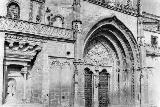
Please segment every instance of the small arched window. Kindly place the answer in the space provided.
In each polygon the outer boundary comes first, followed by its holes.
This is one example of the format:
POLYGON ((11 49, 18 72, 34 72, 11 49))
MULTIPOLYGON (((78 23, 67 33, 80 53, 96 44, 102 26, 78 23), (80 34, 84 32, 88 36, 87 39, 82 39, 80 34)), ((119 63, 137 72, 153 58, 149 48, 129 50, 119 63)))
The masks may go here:
POLYGON ((13 19, 19 19, 20 15, 20 8, 18 4, 14 2, 12 2, 8 4, 7 9, 7 17, 13 19))

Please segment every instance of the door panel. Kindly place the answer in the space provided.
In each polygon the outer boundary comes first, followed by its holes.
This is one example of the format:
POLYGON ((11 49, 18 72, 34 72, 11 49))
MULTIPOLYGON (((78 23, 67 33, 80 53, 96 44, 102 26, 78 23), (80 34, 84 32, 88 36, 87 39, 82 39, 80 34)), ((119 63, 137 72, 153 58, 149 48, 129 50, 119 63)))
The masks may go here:
POLYGON ((108 87, 109 83, 108 85, 108 78, 109 80, 107 72, 101 72, 99 75, 99 88, 98 92, 99 102, 99 107, 108 107, 109 100, 108 97, 108 89, 109 85, 108 87))
POLYGON ((92 83, 92 73, 90 71, 86 70, 85 73, 85 91, 84 89, 85 93, 85 107, 92 107, 92 91, 93 90, 92 86, 93 88, 92 83))

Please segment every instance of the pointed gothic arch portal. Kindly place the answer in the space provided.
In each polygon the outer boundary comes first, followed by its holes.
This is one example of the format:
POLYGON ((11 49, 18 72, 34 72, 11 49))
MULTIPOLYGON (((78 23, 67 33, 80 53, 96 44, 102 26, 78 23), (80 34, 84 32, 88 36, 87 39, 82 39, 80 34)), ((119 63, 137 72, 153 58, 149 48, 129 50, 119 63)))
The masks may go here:
MULTIPOLYGON (((100 21, 94 26, 92 28, 89 32, 85 41, 84 50, 83 55, 86 66, 89 65, 96 66, 94 67, 105 68, 101 71, 98 71, 98 77, 99 75, 98 84, 98 90, 97 97, 99 104, 98 102, 99 107, 108 107, 109 105, 118 104, 134 104, 135 100, 136 100, 135 95, 135 76, 134 78, 135 73, 134 69, 136 69, 139 65, 139 51, 137 43, 131 31, 119 20, 114 16, 115 17, 108 18, 100 21), (124 79, 124 70, 128 74, 124 79), (120 101, 122 97, 123 97, 123 101, 120 101), (126 90, 121 92, 120 90, 126 90), (108 67, 110 67, 109 69, 108 71, 108 67), (122 83, 124 84, 120 84, 120 82, 122 83)), ((85 103, 89 104, 92 103, 96 103, 96 101, 88 100, 88 96, 86 94, 85 97, 85 103)), ((91 92, 87 94, 91 96, 90 98, 92 98, 96 92, 91 92)), ((90 86, 95 87, 94 80, 90 80, 93 84, 90 86)), ((85 82, 88 81, 85 77, 85 82)), ((91 66, 88 66, 88 70, 89 68, 91 66)), ((91 107, 89 106, 84 106, 87 107, 91 107)), ((92 90, 95 91, 95 89, 92 90)), ((97 72, 92 72, 95 73, 97 72)))

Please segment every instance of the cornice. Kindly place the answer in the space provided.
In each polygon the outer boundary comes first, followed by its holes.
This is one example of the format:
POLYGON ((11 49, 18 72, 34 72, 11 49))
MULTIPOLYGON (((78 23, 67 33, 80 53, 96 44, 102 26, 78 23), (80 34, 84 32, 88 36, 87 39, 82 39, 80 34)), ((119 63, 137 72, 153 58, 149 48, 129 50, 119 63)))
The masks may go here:
POLYGON ((154 14, 148 13, 144 11, 142 13, 142 17, 147 18, 158 20, 160 20, 160 16, 158 16, 154 14))
POLYGON ((152 45, 146 44, 145 43, 146 55, 147 56, 156 57, 160 57, 160 47, 150 46, 152 45))
POLYGON ((96 0, 83 0, 89 2, 90 3, 98 5, 106 8, 109 9, 123 13, 129 15, 137 17, 139 16, 138 13, 138 9, 136 9, 132 7, 130 7, 126 5, 115 3, 113 4, 115 5, 111 5, 108 3, 103 3, 103 2, 99 0, 100 1, 96 0))
POLYGON ((45 0, 30 0, 33 1, 40 3, 45 3, 45 0))

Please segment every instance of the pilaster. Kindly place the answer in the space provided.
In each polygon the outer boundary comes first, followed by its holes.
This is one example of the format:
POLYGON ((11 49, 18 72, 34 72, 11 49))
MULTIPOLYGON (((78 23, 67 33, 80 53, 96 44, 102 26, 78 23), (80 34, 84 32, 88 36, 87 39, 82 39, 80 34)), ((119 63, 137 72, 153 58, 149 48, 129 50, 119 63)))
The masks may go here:
POLYGON ((0 105, 2 105, 2 101, 3 97, 2 98, 3 88, 3 77, 4 75, 3 66, 4 52, 4 45, 5 37, 5 33, 4 32, 0 32, 0 105))
POLYGON ((43 79, 42 83, 43 81, 42 86, 42 95, 43 97, 42 98, 44 106, 45 107, 49 107, 49 89, 50 85, 49 87, 50 83, 50 79, 49 76, 50 78, 49 68, 50 64, 49 66, 49 61, 48 54, 45 52, 43 52, 43 59, 44 57, 43 63, 44 67, 43 68, 43 79))

